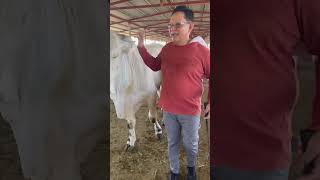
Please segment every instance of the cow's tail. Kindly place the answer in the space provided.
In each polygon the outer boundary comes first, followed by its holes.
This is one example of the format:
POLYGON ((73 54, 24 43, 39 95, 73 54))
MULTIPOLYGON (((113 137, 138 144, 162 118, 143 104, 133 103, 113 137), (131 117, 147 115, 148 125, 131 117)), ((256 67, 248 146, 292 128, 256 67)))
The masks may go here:
POLYGON ((157 92, 158 98, 160 97, 161 87, 162 80, 162 76, 161 71, 159 71, 154 74, 154 79, 155 87, 157 88, 157 92))
POLYGON ((157 86, 157 92, 158 98, 160 98, 161 86, 160 84, 158 88, 157 86))

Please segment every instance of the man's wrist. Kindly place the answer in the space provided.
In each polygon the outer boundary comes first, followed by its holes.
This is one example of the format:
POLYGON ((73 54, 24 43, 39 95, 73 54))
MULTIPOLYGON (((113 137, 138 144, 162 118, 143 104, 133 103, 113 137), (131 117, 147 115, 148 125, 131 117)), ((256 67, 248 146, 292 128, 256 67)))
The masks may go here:
POLYGON ((144 47, 144 43, 138 43, 138 47, 140 48, 144 47))

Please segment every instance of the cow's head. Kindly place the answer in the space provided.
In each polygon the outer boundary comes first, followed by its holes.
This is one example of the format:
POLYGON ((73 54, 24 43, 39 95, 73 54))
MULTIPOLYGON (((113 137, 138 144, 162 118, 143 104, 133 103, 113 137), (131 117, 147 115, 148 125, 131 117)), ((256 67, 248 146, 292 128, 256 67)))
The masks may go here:
POLYGON ((121 119, 125 118, 125 106, 126 92, 132 81, 130 65, 129 58, 129 51, 134 47, 134 42, 130 41, 124 37, 120 36, 113 32, 110 32, 110 97, 114 103, 117 115, 117 117, 121 119))

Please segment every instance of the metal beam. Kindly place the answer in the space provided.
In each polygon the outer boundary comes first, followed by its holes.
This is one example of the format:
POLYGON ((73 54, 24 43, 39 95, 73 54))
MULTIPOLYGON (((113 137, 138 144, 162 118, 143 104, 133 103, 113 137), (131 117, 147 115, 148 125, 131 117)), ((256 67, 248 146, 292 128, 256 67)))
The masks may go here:
POLYGON ((210 14, 210 12, 208 11, 193 11, 194 14, 202 14, 200 13, 206 14, 210 14))
POLYGON ((145 16, 134 18, 127 20, 120 21, 115 23, 116 24, 124 23, 125 22, 129 22, 135 20, 142 19, 155 16, 164 14, 172 12, 173 11, 163 11, 165 12, 161 12, 145 16))
POLYGON ((128 30, 128 27, 124 25, 120 25, 122 24, 115 26, 111 26, 110 28, 114 27, 117 28, 122 28, 124 30, 128 30))
MULTIPOLYGON (((158 36, 163 37, 168 37, 161 34, 157 34, 153 33, 154 34, 146 34, 147 38, 149 36, 157 36, 160 37, 158 36)), ((132 33, 132 37, 134 37, 138 36, 138 33, 134 33, 133 35, 132 33)))
MULTIPOLYGON (((151 35, 147 35, 146 34, 145 39, 150 39, 147 37, 157 37, 157 39, 158 39, 162 38, 160 39, 168 38, 168 36, 161 35, 157 34, 153 34, 151 35)), ((132 35, 132 37, 137 37, 138 35, 139 34, 136 34, 132 35)))
MULTIPOLYGON (((116 18, 120 20, 124 21, 126 20, 122 18, 110 13, 110 16, 116 18)), ((141 28, 142 26, 138 24, 133 22, 128 22, 136 26, 141 28)))
MULTIPOLYGON (((159 31, 168 32, 167 28, 153 27, 154 28, 150 28, 149 31, 159 31)), ((210 29, 206 28, 202 28, 200 29, 196 28, 192 31, 210 31, 210 29)))
MULTIPOLYGON (((160 30, 151 30, 153 31, 149 31, 152 32, 163 33, 168 34, 168 31, 160 30)), ((202 33, 207 32, 207 33, 210 31, 206 30, 202 30, 198 31, 200 30, 194 30, 196 31, 192 31, 192 33, 202 33)))
MULTIPOLYGON (((149 28, 158 27, 166 28, 168 27, 162 24, 167 24, 167 22, 161 22, 163 23, 152 24, 145 26, 145 28, 149 28)), ((207 22, 203 22, 202 24, 194 24, 195 27, 205 27, 203 26, 207 27, 210 27, 210 24, 207 24, 207 22)))
MULTIPOLYGON (((146 35, 150 34, 150 33, 154 35, 163 35, 159 33, 154 31, 149 31, 145 33, 147 34, 146 35)), ((129 31, 126 30, 121 30, 123 31, 119 31, 119 33, 125 33, 129 31)), ((137 36, 138 34, 138 32, 133 33, 130 35, 134 36, 137 36)))
MULTIPOLYGON (((149 37, 148 39, 157 40, 159 41, 159 39, 163 41, 167 41, 164 39, 168 39, 168 36, 163 35, 165 34, 160 33, 160 34, 156 32, 148 32, 146 35, 146 37, 149 37), (149 38, 152 37, 153 37, 155 38, 149 38)), ((129 36, 129 34, 124 32, 118 31, 114 31, 117 33, 127 35, 129 36)), ((133 33, 130 35, 134 37, 138 36, 138 33, 133 33)), ((117 29, 119 28, 114 28, 117 29)))
MULTIPOLYGON (((149 35, 151 34, 147 35, 149 34, 146 35, 147 38, 146 39, 152 40, 156 40, 160 41, 158 40, 165 41, 165 39, 168 39, 170 37, 160 34, 155 35, 157 34, 149 35)), ((135 37, 139 34, 133 34, 133 37, 135 37)))
MULTIPOLYGON (((192 24, 195 24, 193 25, 197 27, 200 26, 210 26, 209 21, 196 21, 192 24)), ((167 21, 161 22, 160 21, 156 24, 151 24, 144 26, 147 27, 152 27, 159 26, 163 27, 165 26, 166 28, 165 24, 166 26, 168 22, 167 21)))
MULTIPOLYGON (((166 31, 158 29, 155 29, 149 32, 159 32, 168 34, 168 31, 166 31)), ((198 32, 196 33, 201 32, 209 32, 211 31, 207 30, 201 29, 203 30, 195 30, 191 32, 198 32)))
POLYGON ((167 24, 169 23, 167 22, 161 22, 163 23, 158 23, 150 24, 144 27, 147 28, 160 25, 167 24))
POLYGON ((110 29, 114 28, 119 29, 125 31, 127 30, 126 27, 124 28, 125 27, 113 26, 111 27, 110 28, 110 29))
MULTIPOLYGON (((196 32, 192 32, 191 34, 211 34, 207 31, 194 31, 196 32)), ((165 35, 167 37, 169 37, 169 34, 167 32, 159 31, 154 31, 155 33, 159 33, 165 35)))
POLYGON ((117 27, 112 27, 109 29, 113 28, 114 29, 118 29, 122 31, 120 32, 124 32, 128 30, 123 28, 117 27))
POLYGON ((129 9, 146 8, 155 7, 163 7, 170 6, 187 5, 198 5, 207 4, 211 2, 208 0, 199 0, 201 1, 197 1, 181 2, 168 3, 158 4, 145 5, 133 6, 117 7, 111 7, 110 10, 129 9))
MULTIPOLYGON (((168 28, 165 26, 160 26, 154 25, 146 28, 151 29, 162 29, 168 31, 168 28)), ((200 29, 210 29, 210 26, 203 26, 195 25, 194 27, 194 31, 195 29, 199 29, 200 26, 200 29)))
MULTIPOLYGON (((156 30, 160 30, 168 32, 168 29, 167 28, 159 27, 152 27, 147 29, 151 31, 156 30)), ((208 28, 202 28, 199 30, 203 31, 202 30, 210 31, 210 29, 208 28)), ((195 31, 199 29, 196 28, 192 31, 195 31)))
MULTIPOLYGON (((152 22, 156 22, 161 21, 159 22, 164 21, 168 22, 171 20, 169 19, 159 19, 155 20, 149 19, 147 20, 133 20, 130 22, 147 22, 151 21, 152 22)), ((198 21, 204 18, 211 18, 208 16, 206 17, 195 17, 193 22, 200 22, 198 21)), ((115 21, 114 23, 116 23, 115 21)))
POLYGON ((151 20, 147 19, 149 20, 135 20, 130 22, 169 22, 169 20, 167 19, 159 19, 155 20, 149 19, 151 20))
POLYGON ((130 0, 121 0, 114 2, 110 3, 110 7, 111 6, 125 2, 128 2, 130 0))
MULTIPOLYGON (((168 13, 172 13, 172 11, 163 11, 165 12, 161 12, 149 15, 138 17, 130 19, 117 22, 116 22, 113 24, 112 25, 123 23, 128 22, 139 20, 146 18, 147 18, 160 15, 168 13)), ((206 14, 210 14, 210 12, 197 11, 193 11, 194 14, 202 14, 200 13, 206 14)), ((210 18, 210 16, 207 16, 207 18, 210 18)))
MULTIPOLYGON (((165 36, 165 35, 154 32, 148 32, 150 33, 145 35, 148 37, 149 36, 154 36, 158 37, 167 38, 167 36, 165 36)), ((115 31, 120 34, 124 34, 130 36, 128 33, 126 33, 119 31, 115 31)), ((135 37, 139 34, 137 33, 132 33, 131 36, 133 37, 135 37)))
MULTIPOLYGON (((138 27, 136 28, 131 28, 130 30, 126 29, 124 29, 121 31, 120 32, 120 33, 129 32, 130 32, 131 29, 131 31, 143 28, 144 29, 148 27, 149 26, 143 26, 145 27, 138 25, 138 27)), ((109 15, 119 19, 123 19, 122 18, 111 14, 109 15)), ((131 23, 135 25, 137 24, 131 23)), ((159 24, 158 22, 157 24, 159 24)), ((154 23, 153 25, 155 25, 154 23)), ((114 27, 113 25, 112 27, 114 27)), ((119 27, 118 29, 120 29, 119 27)))
MULTIPOLYGON (((157 24, 153 24, 142 27, 134 28, 130 29, 133 30, 143 28, 143 29, 151 27, 156 25, 163 24, 165 23, 155 23, 157 24)), ((127 29, 127 31, 128 31, 128 30, 127 29)))

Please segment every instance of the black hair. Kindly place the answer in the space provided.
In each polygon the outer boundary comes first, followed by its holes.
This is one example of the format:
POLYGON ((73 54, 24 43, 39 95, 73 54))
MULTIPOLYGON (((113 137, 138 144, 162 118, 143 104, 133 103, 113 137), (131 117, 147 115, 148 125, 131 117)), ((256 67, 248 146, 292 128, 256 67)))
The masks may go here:
POLYGON ((177 6, 173 11, 171 15, 172 15, 177 12, 183 12, 187 21, 193 21, 194 19, 194 15, 193 11, 189 8, 185 6, 177 6))

